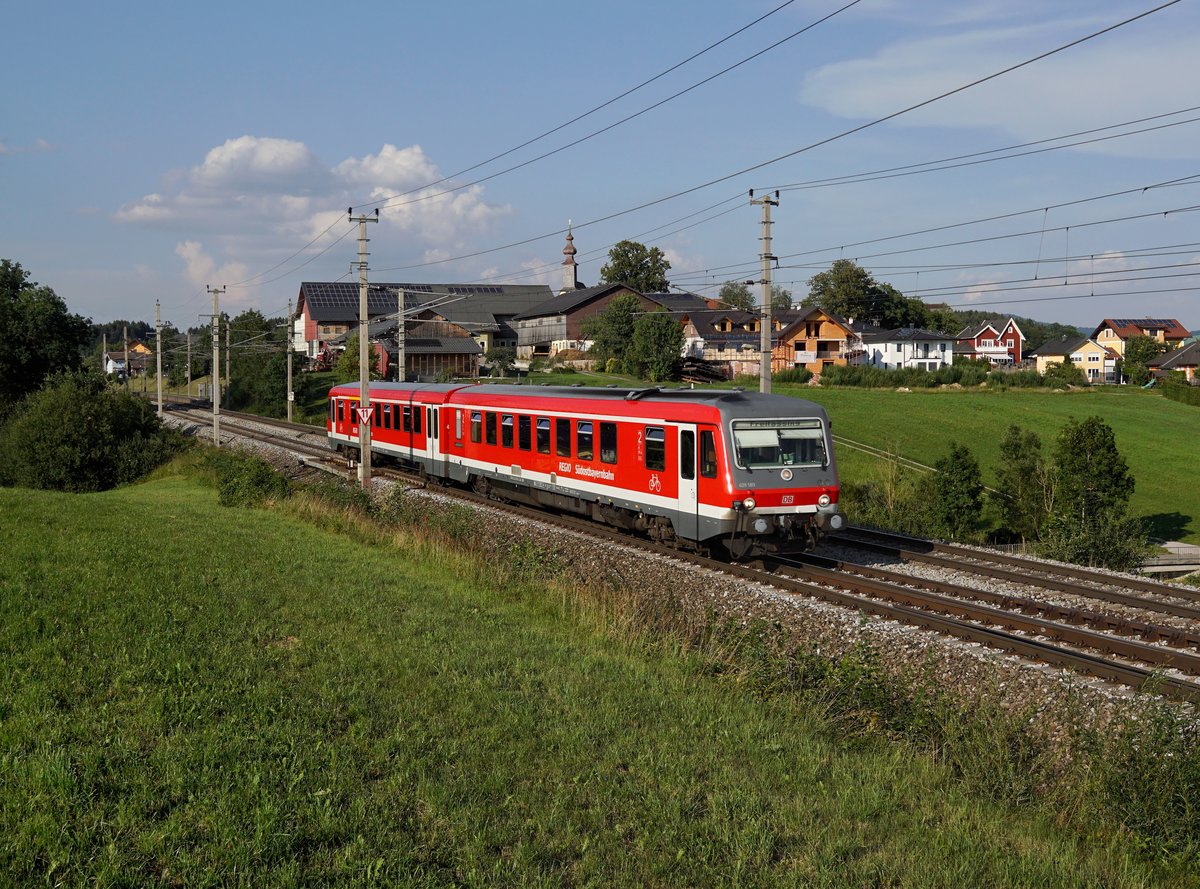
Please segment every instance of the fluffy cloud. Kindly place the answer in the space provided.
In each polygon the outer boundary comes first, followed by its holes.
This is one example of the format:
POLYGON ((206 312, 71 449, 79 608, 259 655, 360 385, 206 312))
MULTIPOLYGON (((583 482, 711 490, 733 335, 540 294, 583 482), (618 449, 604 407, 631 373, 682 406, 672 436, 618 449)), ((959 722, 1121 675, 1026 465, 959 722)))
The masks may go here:
MULTIPOLYGON (((1040 138, 1194 105, 1194 40, 1170 10, 895 119, 894 125, 987 128, 1021 140, 1040 138)), ((800 101, 844 118, 867 119, 882 117, 998 71, 1120 20, 1121 16, 1111 11, 1100 18, 1092 11, 1064 19, 1053 5, 1031 12, 1023 25, 1012 25, 1002 11, 987 4, 975 4, 939 21, 944 31, 936 36, 899 36, 866 55, 819 67, 803 78, 800 101)), ((1087 150, 1138 156, 1194 156, 1194 133, 1180 128, 1163 134, 1101 143, 1087 150)))
POLYGON ((482 186, 459 186, 452 182, 430 185, 441 177, 437 167, 418 145, 401 148, 386 143, 378 153, 348 158, 332 166, 321 161, 303 142, 249 135, 231 139, 207 152, 202 162, 186 171, 167 174, 162 190, 124 204, 113 215, 118 222, 184 234, 176 252, 185 263, 187 278, 195 284, 248 277, 243 263, 241 273, 233 271, 239 258, 272 256, 283 250, 292 251, 324 235, 346 216, 346 206, 382 206, 381 227, 402 231, 407 242, 434 255, 452 255, 468 243, 471 236, 487 231, 496 218, 511 209, 486 202, 482 186), (217 259, 205 252, 195 235, 206 233, 224 257, 217 259))

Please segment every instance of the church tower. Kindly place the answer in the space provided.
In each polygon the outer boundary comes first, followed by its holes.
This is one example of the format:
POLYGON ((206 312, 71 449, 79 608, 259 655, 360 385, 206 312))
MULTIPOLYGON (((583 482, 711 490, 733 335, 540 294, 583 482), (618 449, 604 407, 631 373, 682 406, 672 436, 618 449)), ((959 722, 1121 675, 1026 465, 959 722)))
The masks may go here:
POLYGON ((577 251, 573 243, 573 236, 571 228, 571 223, 569 220, 566 238, 566 244, 562 251, 565 257, 562 263, 563 269, 563 286, 559 293, 560 295, 572 292, 578 288, 577 267, 575 256, 577 251))

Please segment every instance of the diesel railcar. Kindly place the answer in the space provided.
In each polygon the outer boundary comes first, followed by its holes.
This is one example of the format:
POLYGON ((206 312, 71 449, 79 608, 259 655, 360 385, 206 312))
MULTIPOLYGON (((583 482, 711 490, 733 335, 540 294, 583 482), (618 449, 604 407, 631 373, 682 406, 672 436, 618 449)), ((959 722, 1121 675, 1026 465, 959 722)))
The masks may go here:
MULTIPOLYGON (((700 550, 725 549, 734 559, 809 549, 827 532, 844 525, 838 510, 838 483, 829 418, 820 405, 794 398, 732 390, 631 389, 460 384, 372 383, 369 390, 372 457, 388 457, 438 480, 461 484, 500 497, 584 516, 684 548, 700 550)), ((359 451, 359 383, 350 383, 330 390, 327 428, 331 447, 354 455, 359 451)))

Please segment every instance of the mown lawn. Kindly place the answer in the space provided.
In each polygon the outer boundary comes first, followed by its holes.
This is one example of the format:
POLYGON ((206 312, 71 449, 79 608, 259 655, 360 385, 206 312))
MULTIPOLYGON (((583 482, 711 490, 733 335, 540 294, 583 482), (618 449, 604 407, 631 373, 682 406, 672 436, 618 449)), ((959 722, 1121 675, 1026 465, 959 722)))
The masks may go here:
POLYGON ((1051 822, 969 796, 922 752, 867 736, 848 741, 842 728, 780 696, 763 699, 697 660, 615 641, 563 618, 556 593, 496 588, 485 569, 453 554, 364 543, 274 512, 221 509, 212 491, 179 476, 87 497, 0 489, 0 883, 69 885, 941 886, 1179 886, 1180 875, 1157 876, 1117 839, 1088 841, 1058 832, 1051 822))
MULTIPOLYGON (((1045 455, 1053 456, 1056 437, 1069 418, 1101 417, 1114 431, 1117 447, 1125 458, 1137 483, 1130 510, 1149 519, 1154 537, 1200 544, 1200 409, 1165 399, 1160 394, 1129 387, 1098 387, 1078 391, 1018 390, 992 391, 939 389, 904 393, 887 390, 780 386, 775 391, 816 401, 828 409, 836 435, 893 452, 928 465, 947 454, 952 440, 967 445, 982 465, 985 484, 994 484, 1002 437, 1012 423, 1040 434, 1045 455)), ((873 461, 840 449, 838 456, 844 479, 872 472, 873 461)))

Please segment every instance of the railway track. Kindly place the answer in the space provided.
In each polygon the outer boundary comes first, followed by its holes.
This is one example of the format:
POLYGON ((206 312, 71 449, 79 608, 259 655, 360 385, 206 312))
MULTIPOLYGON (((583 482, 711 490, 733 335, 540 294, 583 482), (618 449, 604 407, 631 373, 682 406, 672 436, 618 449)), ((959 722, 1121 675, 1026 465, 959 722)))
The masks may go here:
MULTIPOLYGON (((890 575, 885 571, 813 556, 753 564, 732 564, 695 553, 673 549, 584 520, 497 500, 466 490, 438 487, 446 496, 549 524, 756 583, 973 642, 1026 658, 1168 697, 1200 703, 1200 684, 1186 677, 1200 675, 1200 610, 1178 601, 1173 616, 1191 626, 1169 626, 976 589, 968 586, 890 575)), ((957 570, 995 579, 997 570, 1019 575, 1026 584, 1034 573, 1047 576, 1036 581, 1068 586, 1077 577, 1072 593, 1097 597, 1097 586, 1113 601, 1122 597, 1146 605, 1136 592, 1152 592, 1157 597, 1181 599, 1177 587, 1134 579, 1122 590, 1126 578, 1006 556, 984 560, 978 551, 892 535, 855 529, 840 541, 881 550, 900 560, 934 559, 957 570)), ((305 463, 324 460, 323 470, 353 477, 345 461, 332 459, 328 447, 302 440, 302 436, 324 436, 321 428, 223 411, 222 429, 302 455, 305 463)), ((426 482, 415 474, 376 465, 376 476, 423 488, 426 482)))

